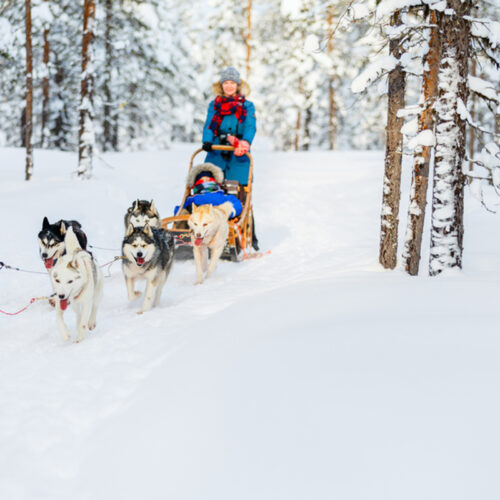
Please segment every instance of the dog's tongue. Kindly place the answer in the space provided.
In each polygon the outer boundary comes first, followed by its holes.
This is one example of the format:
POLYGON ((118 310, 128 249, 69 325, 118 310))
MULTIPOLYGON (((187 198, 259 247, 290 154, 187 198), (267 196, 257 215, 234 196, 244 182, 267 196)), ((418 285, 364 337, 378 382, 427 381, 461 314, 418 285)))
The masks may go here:
POLYGON ((65 310, 67 308, 68 304, 68 299, 60 299, 60 306, 61 310, 65 310))
POLYGON ((137 263, 137 264, 142 265, 145 263, 145 258, 138 258, 136 259, 137 263))
POLYGON ((203 240, 203 238, 195 238, 195 241, 194 242, 196 246, 200 246, 202 244, 203 240))
POLYGON ((54 259, 52 258, 47 258, 49 259, 45 259, 44 262, 46 269, 49 269, 53 267, 53 263, 54 259))

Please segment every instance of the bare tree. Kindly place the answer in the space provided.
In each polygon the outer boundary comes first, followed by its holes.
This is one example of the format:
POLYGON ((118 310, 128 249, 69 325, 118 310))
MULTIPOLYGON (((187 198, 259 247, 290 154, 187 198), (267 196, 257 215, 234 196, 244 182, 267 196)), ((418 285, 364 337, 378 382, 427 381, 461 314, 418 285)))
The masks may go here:
MULTIPOLYGON (((403 137, 401 131, 404 118, 398 117, 398 111, 404 107, 405 97, 405 74, 399 62, 394 69, 390 71, 388 85, 388 113, 386 135, 385 169, 384 176, 381 222, 381 228, 379 260, 383 267, 394 269, 397 263, 397 252, 401 171, 403 137)), ((389 53, 399 61, 403 52, 401 36, 391 38, 389 45, 389 53)), ((391 17, 391 26, 397 27, 401 25, 401 13, 398 9, 391 17)))
POLYGON ((32 40, 31 2, 31 0, 25 0, 25 20, 26 42, 26 101, 25 124, 25 144, 26 152, 25 175, 25 180, 30 180, 32 176, 33 168, 32 130, 33 108, 33 83, 32 79, 33 65, 32 40))
POLYGON ((81 95, 80 114, 79 149, 79 162, 77 173, 79 178, 87 179, 91 177, 92 173, 92 167, 94 138, 93 121, 94 111, 93 107, 94 77, 92 55, 92 43, 94 35, 95 11, 95 0, 84 0, 83 25, 82 54, 81 95))
MULTIPOLYGON (((403 257, 406 271, 411 275, 418 275, 423 229, 427 199, 428 181, 433 145, 428 143, 424 145, 417 145, 414 155, 413 174, 408 215, 408 220, 403 257)), ((427 53, 424 57, 424 71, 422 85, 423 100, 422 109, 419 119, 419 132, 430 131, 433 135, 435 122, 434 113, 434 104, 436 99, 438 86, 438 76, 439 52, 436 10, 430 10, 428 18, 430 30, 427 53)))

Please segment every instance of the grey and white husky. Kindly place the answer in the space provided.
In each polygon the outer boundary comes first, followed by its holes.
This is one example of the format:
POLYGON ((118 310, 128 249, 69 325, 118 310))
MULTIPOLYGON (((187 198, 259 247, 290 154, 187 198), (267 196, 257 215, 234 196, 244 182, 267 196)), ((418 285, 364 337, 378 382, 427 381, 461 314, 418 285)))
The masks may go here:
POLYGON ((82 341, 86 329, 93 330, 96 325, 97 308, 102 297, 103 277, 102 272, 93 256, 81 247, 72 227, 68 227, 64 241, 66 253, 59 258, 54 266, 50 276, 56 296, 57 305, 56 309, 58 326, 64 341, 70 339, 69 331, 63 319, 64 312, 70 303, 77 314, 77 342, 82 341))
POLYGON ((145 200, 136 200, 128 209, 124 219, 125 227, 126 231, 130 224, 134 227, 144 227, 148 223, 151 228, 160 228, 160 217, 153 200, 149 201, 145 200))
POLYGON ((86 234, 82 231, 80 222, 72 220, 60 220, 55 223, 49 223, 48 218, 44 217, 41 230, 38 234, 38 239, 40 250, 40 255, 46 268, 49 272, 60 257, 65 253, 65 236, 68 228, 72 227, 81 248, 86 251, 87 241, 86 234))
POLYGON ((174 240, 172 234, 162 229, 152 228, 147 224, 143 227, 134 227, 129 223, 122 245, 123 269, 129 301, 134 300, 142 294, 134 289, 136 279, 146 280, 146 286, 143 304, 138 314, 145 312, 158 304, 163 287, 166 281, 173 262, 174 246, 174 240))

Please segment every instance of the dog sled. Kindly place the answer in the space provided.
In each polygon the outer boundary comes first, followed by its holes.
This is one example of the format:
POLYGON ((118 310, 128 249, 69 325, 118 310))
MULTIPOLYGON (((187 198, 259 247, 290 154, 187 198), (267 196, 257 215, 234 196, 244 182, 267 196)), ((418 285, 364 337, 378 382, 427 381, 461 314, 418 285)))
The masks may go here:
MULTIPOLYGON (((253 160, 249 153, 244 153, 249 157, 250 165, 247 185, 241 185, 237 181, 225 180, 222 186, 226 194, 233 194, 241 201, 242 209, 240 215, 229 220, 229 232, 228 239, 221 258, 235 262, 240 261, 240 252, 246 255, 246 251, 252 247, 253 231, 252 190, 253 160)), ((190 194, 191 186, 186 185, 182 200, 179 206, 178 215, 168 217, 161 220, 161 227, 174 235, 175 243, 175 258, 183 260, 193 258, 191 235, 188 225, 189 213, 180 214, 190 194)), ((234 151, 234 146, 218 145, 212 145, 213 150, 226 151, 234 151)), ((192 153, 187 177, 193 168, 194 157, 205 150, 201 148, 192 153)))

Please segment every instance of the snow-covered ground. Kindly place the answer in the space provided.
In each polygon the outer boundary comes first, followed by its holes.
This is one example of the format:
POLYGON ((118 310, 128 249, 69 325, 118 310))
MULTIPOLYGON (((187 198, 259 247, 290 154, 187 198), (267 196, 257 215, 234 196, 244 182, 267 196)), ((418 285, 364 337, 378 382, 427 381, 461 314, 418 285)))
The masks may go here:
MULTIPOLYGON (((261 247, 273 251, 269 256, 240 263, 221 262, 215 274, 201 286, 195 286, 194 262, 176 262, 157 309, 138 317, 139 301, 129 305, 119 263, 112 265, 95 329, 81 344, 63 343, 57 330, 54 313, 46 302, 37 302, 19 316, 0 316, 0 499, 95 500, 125 499, 220 500, 499 500, 500 401, 500 352, 498 294, 500 271, 499 215, 488 213, 474 200, 467 199, 464 270, 436 278, 410 278, 400 270, 384 271, 377 263, 383 160, 381 152, 278 153, 256 148, 255 215, 261 247)), ((118 250, 121 245, 124 212, 135 198, 154 198, 161 215, 168 215, 181 196, 192 145, 175 145, 171 151, 109 154, 95 162, 94 179, 82 183, 71 179, 77 163, 74 154, 36 151, 34 179, 23 182, 23 150, 1 149, 0 209, 2 229, 1 262, 43 273, 36 238, 44 216, 80 220, 92 245, 118 250)), ((15 311, 27 304, 30 298, 51 293, 47 275, 0 270, 0 310, 15 311)), ((101 265, 110 261, 119 251, 94 250, 101 265)), ((65 313, 74 332, 73 312, 65 313)), ((406 194, 401 212, 406 220, 406 194)))

